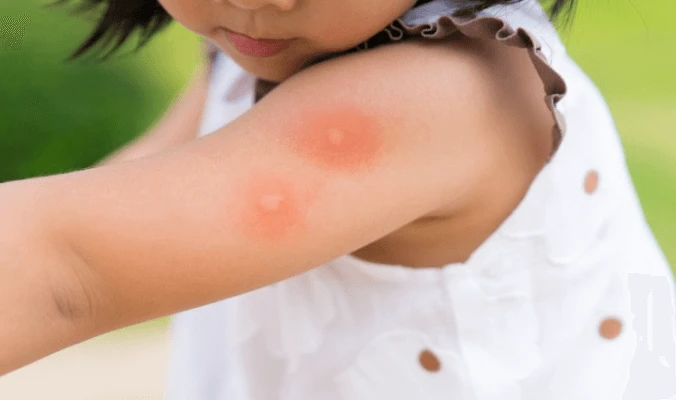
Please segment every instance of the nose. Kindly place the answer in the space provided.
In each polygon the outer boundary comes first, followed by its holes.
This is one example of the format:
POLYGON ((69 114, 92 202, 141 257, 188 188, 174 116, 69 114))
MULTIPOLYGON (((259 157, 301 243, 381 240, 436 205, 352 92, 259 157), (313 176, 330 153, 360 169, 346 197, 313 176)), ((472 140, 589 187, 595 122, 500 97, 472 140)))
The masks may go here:
MULTIPOLYGON (((227 0, 229 3, 238 8, 246 10, 256 10, 268 5, 271 5, 276 7, 283 11, 289 11, 295 7, 297 0, 227 0)), ((221 2, 224 0, 213 0, 217 2, 221 2)))

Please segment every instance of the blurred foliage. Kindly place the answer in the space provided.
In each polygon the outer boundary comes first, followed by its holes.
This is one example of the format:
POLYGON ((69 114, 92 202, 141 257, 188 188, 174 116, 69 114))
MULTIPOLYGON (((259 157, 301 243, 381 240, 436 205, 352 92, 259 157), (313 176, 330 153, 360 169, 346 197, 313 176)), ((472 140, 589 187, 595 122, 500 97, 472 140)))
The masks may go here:
POLYGON ((575 59, 601 90, 609 104, 625 148, 629 168, 648 220, 673 269, 676 269, 676 30, 674 26, 673 0, 650 0, 641 2, 630 0, 578 0, 578 9, 572 26, 561 30, 561 35, 568 48, 569 54, 575 59))
MULTIPOLYGON (((30 19, 18 49, 0 49, 0 182, 73 170, 87 167, 149 128, 164 111, 187 82, 195 67, 199 56, 198 38, 176 23, 160 34, 138 53, 132 53, 135 43, 124 46, 123 53, 104 63, 97 63, 91 55, 73 62, 63 61, 87 37, 93 26, 94 16, 69 16, 66 8, 48 9, 42 7, 47 1, 27 0, 1 0, 0 17, 18 18, 26 13, 30 19)), ((674 25, 673 0, 650 0, 643 2, 627 0, 578 0, 577 12, 570 27, 561 27, 561 35, 571 55, 599 87, 609 103, 625 146, 629 166, 649 222, 672 266, 676 266, 676 32, 674 25)), ((166 319, 162 319, 151 326, 165 326, 166 319)))
POLYGON ((44 8, 52 0, 1 0, 0 5, 0 17, 8 17, 16 20, 23 14, 30 18, 18 49, 0 47, 0 182, 10 180, 63 172, 87 167, 144 131, 159 117, 186 83, 195 67, 199 56, 198 38, 177 24, 162 32, 146 47, 134 55, 135 42, 124 46, 121 54, 101 64, 92 53, 72 62, 65 60, 90 33, 93 27, 93 14, 73 16, 68 11, 74 7, 44 8))

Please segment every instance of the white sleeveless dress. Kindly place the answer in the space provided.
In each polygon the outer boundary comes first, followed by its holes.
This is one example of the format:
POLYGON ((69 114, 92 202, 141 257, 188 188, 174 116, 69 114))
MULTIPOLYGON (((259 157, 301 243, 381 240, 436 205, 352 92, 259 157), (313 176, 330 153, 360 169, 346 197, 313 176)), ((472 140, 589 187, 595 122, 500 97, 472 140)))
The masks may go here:
MULTIPOLYGON (((171 324, 172 349, 166 400, 442 400, 560 400, 605 399, 650 400, 676 398, 676 350, 673 275, 645 220, 629 176, 619 137, 608 109, 597 88, 568 56, 549 20, 536 0, 492 7, 470 16, 452 17, 457 0, 436 0, 408 11, 386 30, 393 41, 407 34, 439 39, 452 33, 491 38, 528 49, 543 81, 562 139, 550 161, 534 180, 525 198, 498 230, 475 251, 468 261, 439 268, 410 269, 403 266, 375 264, 346 255, 299 276, 258 290, 174 315, 171 324)), ((212 133, 250 108, 254 102, 254 78, 221 52, 216 58, 200 135, 212 133)))

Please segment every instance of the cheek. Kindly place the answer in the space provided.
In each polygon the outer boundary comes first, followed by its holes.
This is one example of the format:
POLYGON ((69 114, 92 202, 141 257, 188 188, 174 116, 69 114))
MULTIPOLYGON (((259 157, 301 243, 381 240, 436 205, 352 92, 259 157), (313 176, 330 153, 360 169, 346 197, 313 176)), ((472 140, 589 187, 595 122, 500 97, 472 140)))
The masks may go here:
POLYGON ((214 2, 206 0, 158 0, 159 3, 170 16, 179 23, 188 29, 196 33, 201 34, 206 31, 204 27, 208 24, 209 11, 214 2))
POLYGON ((374 166, 382 153, 383 141, 381 129, 374 118, 352 107, 342 107, 326 112, 308 112, 305 117, 299 115, 297 119, 302 121, 291 125, 291 129, 286 136, 291 149, 299 156, 327 170, 349 172, 358 172, 367 170, 374 166))

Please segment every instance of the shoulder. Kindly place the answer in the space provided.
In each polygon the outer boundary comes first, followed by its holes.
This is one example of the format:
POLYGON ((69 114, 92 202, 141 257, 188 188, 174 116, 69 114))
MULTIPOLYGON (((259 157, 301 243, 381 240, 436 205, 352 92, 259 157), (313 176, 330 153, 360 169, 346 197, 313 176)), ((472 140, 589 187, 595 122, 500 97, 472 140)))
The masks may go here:
MULTIPOLYGON (((449 201, 455 208, 458 201, 475 201, 477 196, 493 196, 496 187, 505 187, 500 182, 515 182, 508 197, 513 199, 507 207, 515 206, 550 155, 552 144, 553 117, 545 102, 544 86, 526 50, 507 46, 496 41, 453 37, 441 40, 416 39, 378 47, 329 60, 314 66, 293 78, 307 82, 314 89, 309 96, 328 95, 349 99, 358 96, 364 101, 376 103, 406 127, 409 135, 423 136, 430 147, 428 151, 447 152, 447 169, 464 170, 464 175, 461 184, 466 192, 464 199, 458 199, 455 193, 449 195, 449 201)), ((455 176, 452 187, 457 189, 459 177, 455 176)))

